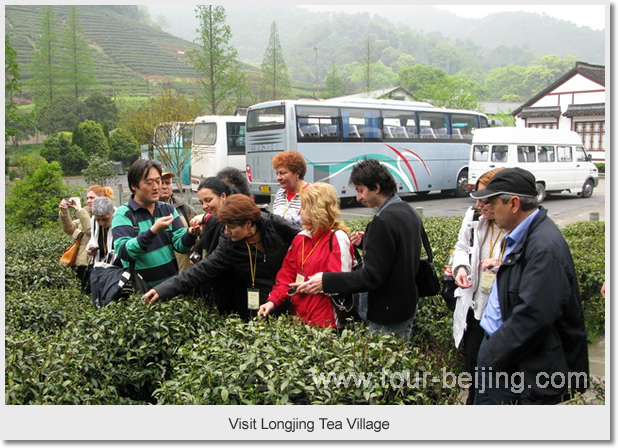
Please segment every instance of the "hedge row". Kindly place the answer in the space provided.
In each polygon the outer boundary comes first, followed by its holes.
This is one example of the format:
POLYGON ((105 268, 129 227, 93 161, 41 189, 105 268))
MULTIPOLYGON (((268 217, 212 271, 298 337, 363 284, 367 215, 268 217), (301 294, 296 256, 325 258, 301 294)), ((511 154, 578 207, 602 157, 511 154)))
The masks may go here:
MULTIPOLYGON (((234 317, 220 316, 202 301, 182 297, 146 308, 137 296, 95 312, 89 297, 81 293, 74 273, 56 261, 71 239, 59 232, 36 230, 29 232, 7 234, 6 240, 5 403, 10 404, 293 404, 436 404, 455 403, 462 390, 431 382, 419 383, 415 379, 440 377, 444 369, 457 375, 462 370, 462 358, 454 348, 451 335, 452 317, 440 297, 422 298, 414 325, 413 340, 405 344, 395 338, 368 333, 364 325, 356 323, 339 335, 327 330, 309 327, 290 317, 259 319, 247 322, 234 317), (365 383, 370 378, 350 376, 360 373, 373 375, 372 381, 365 383), (340 384, 320 382, 329 378, 344 381, 340 384)), ((564 233, 571 246, 580 281, 588 329, 591 335, 604 332, 604 303, 599 294, 604 272, 604 223, 579 223, 565 228, 564 233)), ((426 218, 425 223, 438 268, 445 262, 462 219, 426 218)), ((367 219, 348 223, 354 229, 364 228, 367 219)))

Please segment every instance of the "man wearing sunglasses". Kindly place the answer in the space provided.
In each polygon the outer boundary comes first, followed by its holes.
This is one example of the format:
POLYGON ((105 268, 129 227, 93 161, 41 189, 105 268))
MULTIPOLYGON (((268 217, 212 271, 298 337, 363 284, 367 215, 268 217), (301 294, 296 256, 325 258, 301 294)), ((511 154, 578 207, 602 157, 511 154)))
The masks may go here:
POLYGON ((475 404, 554 404, 568 399, 570 393, 586 390, 588 378, 588 358, 586 333, 576 273, 569 248, 560 231, 547 214, 547 210, 537 204, 536 179, 531 173, 520 168, 508 168, 496 174, 485 189, 470 194, 473 198, 484 201, 494 216, 497 224, 508 233, 504 240, 503 257, 480 324, 485 333, 478 356, 475 404))

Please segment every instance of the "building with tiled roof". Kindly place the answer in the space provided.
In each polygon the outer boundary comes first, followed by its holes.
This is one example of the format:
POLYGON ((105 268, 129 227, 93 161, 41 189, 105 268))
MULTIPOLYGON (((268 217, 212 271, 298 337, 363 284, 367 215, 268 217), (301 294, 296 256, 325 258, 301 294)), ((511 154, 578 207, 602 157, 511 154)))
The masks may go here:
POLYGON ((588 64, 583 62, 577 62, 574 68, 552 84, 516 109, 511 113, 516 119, 516 127, 531 127, 572 130, 576 131, 582 138, 585 148, 595 161, 605 162, 605 104, 606 99, 605 88, 605 66, 588 64))

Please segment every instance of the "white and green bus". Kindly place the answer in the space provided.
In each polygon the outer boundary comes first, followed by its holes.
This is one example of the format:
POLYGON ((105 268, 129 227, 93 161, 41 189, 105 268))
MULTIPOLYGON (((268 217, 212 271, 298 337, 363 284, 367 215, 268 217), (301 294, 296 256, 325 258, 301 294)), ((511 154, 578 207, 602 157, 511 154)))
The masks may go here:
POLYGON ((252 191, 258 203, 269 203, 279 187, 271 161, 277 153, 288 150, 298 150, 307 162, 306 182, 322 181, 332 184, 342 199, 355 199, 355 191, 348 183, 351 169, 357 161, 366 157, 380 160, 393 174, 398 185, 398 193, 415 193, 421 195, 437 190, 453 192, 457 196, 467 195, 468 175, 468 163, 473 132, 477 129, 490 126, 487 117, 479 112, 438 108, 427 103, 386 100, 361 100, 357 101, 329 100, 322 101, 301 100, 267 101, 249 107, 247 113, 247 174, 252 191))

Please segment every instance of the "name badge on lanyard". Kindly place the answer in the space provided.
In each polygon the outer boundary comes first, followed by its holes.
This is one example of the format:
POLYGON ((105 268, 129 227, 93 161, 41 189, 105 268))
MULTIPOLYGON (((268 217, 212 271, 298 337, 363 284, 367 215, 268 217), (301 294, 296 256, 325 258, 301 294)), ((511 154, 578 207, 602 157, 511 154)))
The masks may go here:
POLYGON ((493 272, 489 270, 482 272, 480 281, 481 285, 481 291, 486 294, 489 294, 491 290, 493 284, 496 278, 496 273, 493 272))
POLYGON ((247 291, 247 306, 249 310, 258 310, 260 305, 260 293, 259 289, 253 288, 248 288, 247 291))

